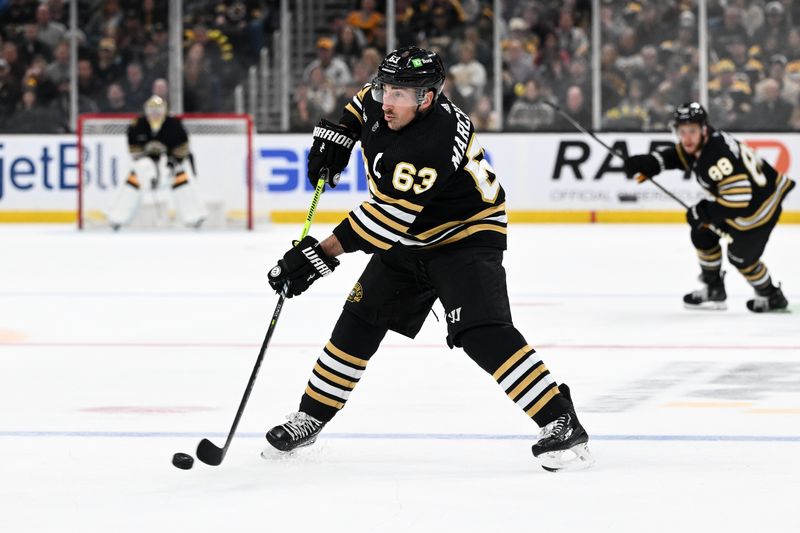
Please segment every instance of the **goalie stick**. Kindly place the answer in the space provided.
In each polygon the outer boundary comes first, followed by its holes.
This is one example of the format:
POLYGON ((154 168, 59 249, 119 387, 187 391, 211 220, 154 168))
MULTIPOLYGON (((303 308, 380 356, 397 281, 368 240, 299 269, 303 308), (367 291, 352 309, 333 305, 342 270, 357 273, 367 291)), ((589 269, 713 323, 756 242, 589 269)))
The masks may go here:
MULTIPOLYGON (((552 108, 562 116, 577 129, 582 132, 589 135, 610 153, 619 157, 625 162, 628 158, 615 150, 603 141, 592 131, 585 128, 557 105, 545 100, 540 100, 545 104, 552 108)), ((642 174, 646 180, 653 184, 665 194, 674 200, 687 210, 691 207, 651 177, 642 174)), ((726 242, 731 243, 733 239, 729 234, 723 231, 712 224, 708 224, 708 228, 716 234, 726 242)))
MULTIPOLYGON (((266 351, 274 331, 284 303, 286 298, 289 285, 288 280, 284 285, 281 292, 266 334, 244 393, 239 405, 238 409, 224 446, 221 448, 212 443, 209 439, 203 439, 199 444, 196 451, 197 458, 204 463, 213 466, 217 466, 221 464, 229 448, 251 393, 266 351)), ((310 207, 304 225, 301 236, 301 240, 308 234, 312 220, 317 208, 318 202, 327 181, 328 170, 323 168, 320 174, 310 207)))

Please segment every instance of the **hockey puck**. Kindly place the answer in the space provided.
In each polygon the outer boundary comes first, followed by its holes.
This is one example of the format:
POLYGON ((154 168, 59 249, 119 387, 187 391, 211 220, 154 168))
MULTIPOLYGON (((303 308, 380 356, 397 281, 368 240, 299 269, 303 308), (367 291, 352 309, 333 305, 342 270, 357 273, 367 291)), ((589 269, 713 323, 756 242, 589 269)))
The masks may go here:
POLYGON ((172 461, 174 466, 180 469, 187 470, 192 468, 194 461, 193 456, 180 452, 179 452, 174 454, 172 461))

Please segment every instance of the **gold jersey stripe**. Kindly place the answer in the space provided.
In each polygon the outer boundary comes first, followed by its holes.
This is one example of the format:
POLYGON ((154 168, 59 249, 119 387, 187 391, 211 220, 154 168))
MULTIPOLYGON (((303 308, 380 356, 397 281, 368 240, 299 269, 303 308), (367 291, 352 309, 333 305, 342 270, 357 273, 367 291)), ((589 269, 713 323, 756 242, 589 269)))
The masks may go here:
POLYGON ((340 410, 344 407, 344 403, 340 401, 336 401, 329 398, 320 394, 315 391, 309 386, 306 387, 305 393, 312 398, 324 404, 335 408, 340 410))
POLYGON ((326 344, 325 348, 334 355, 340 359, 349 363, 353 364, 362 368, 366 368, 368 361, 348 354, 335 346, 330 341, 326 344))
POLYGON ((676 151, 679 158, 682 164, 683 164, 684 170, 688 170, 689 166, 684 156, 682 147, 680 143, 676 143, 676 151))
POLYGON ((416 235, 418 239, 423 240, 456 226, 463 224, 477 221, 488 217, 492 215, 505 210, 505 202, 497 206, 490 207, 474 215, 466 220, 449 222, 425 231, 416 235))
POLYGON ((540 398, 531 408, 526 411, 526 414, 530 417, 535 416, 555 395, 559 394, 559 390, 557 386, 554 385, 551 389, 540 398))
POLYGON ((363 202, 361 207, 363 209, 371 214, 385 225, 390 227, 405 234, 408 232, 409 227, 399 223, 391 219, 382 213, 373 205, 368 202, 363 202))
POLYGON ((721 206, 732 208, 744 208, 748 206, 750 202, 744 201, 728 201, 721 197, 716 200, 721 206))
POLYGON ((697 252, 699 258, 708 261, 712 261, 721 258, 722 254, 721 249, 713 253, 705 253, 699 250, 697 252))
POLYGON ((424 249, 432 249, 461 240, 482 231, 493 231, 499 233, 506 234, 508 228, 491 224, 475 224, 477 225, 470 226, 450 237, 444 240, 428 246, 423 246, 424 249))
MULTIPOLYGON (((418 213, 423 210, 423 206, 413 203, 403 199, 396 199, 388 196, 380 192, 370 173, 368 179, 369 187, 372 194, 380 200, 386 203, 395 204, 407 209, 418 213)), ((366 163, 366 156, 363 157, 366 163)))
POLYGON ((365 96, 367 92, 371 89, 371 84, 367 84, 356 94, 357 98, 363 103, 364 96, 365 96))
POLYGON ((509 357, 493 374, 494 379, 499 382, 501 377, 514 365, 525 355, 533 349, 527 344, 509 357))
POLYGON ((347 380, 334 374, 323 368, 321 366, 318 361, 313 370, 320 375, 331 381, 349 389, 353 389, 357 383, 357 382, 347 380))
POLYGON ((349 223, 352 228, 361 238, 375 246, 383 250, 387 250, 392 247, 393 243, 387 243, 374 237, 368 233, 353 219, 352 215, 348 215, 347 219, 349 223))
POLYGON ((743 180, 749 183, 747 174, 735 174, 737 175, 730 176, 722 180, 717 184, 719 189, 723 186, 734 182, 743 180))
POLYGON ((510 392, 509 391, 508 396, 515 402, 518 398, 518 397, 527 386, 531 384, 534 380, 546 371, 548 370, 543 363, 541 363, 531 372, 530 372, 526 378, 510 392))
POLYGON ((738 194, 752 194, 752 187, 737 187, 735 188, 730 188, 720 192, 723 197, 726 196, 738 194))
POLYGON ((350 102, 345 107, 345 109, 351 112, 359 121, 363 126, 364 122, 361 116, 355 109, 350 102))
POLYGON ((776 179, 780 185, 773 194, 768 197, 754 214, 748 217, 738 217, 735 219, 726 219, 727 223, 734 228, 741 231, 751 230, 761 226, 771 220, 775 212, 781 204, 782 198, 788 191, 793 182, 782 174, 776 179))

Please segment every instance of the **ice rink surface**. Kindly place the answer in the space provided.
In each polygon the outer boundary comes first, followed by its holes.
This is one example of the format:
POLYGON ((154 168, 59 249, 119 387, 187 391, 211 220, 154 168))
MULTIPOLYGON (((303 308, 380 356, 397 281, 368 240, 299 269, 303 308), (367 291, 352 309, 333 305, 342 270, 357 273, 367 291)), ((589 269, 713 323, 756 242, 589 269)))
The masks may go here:
MULTIPOLYGON (((390 333, 344 410, 327 427, 317 445, 288 458, 261 459, 265 431, 295 409, 311 369, 367 256, 347 255, 338 271, 287 303, 233 445, 223 465, 179 471, 169 462, 176 451, 192 453, 203 436, 223 444, 277 300, 267 287, 266 272, 300 230, 294 226, 274 226, 255 233, 80 233, 66 226, 1 226, 0 240, 0 532, 219 532, 223 531, 428 532, 562 531, 567 532, 800 531, 797 493, 800 486, 800 226, 778 225, 764 259, 776 280, 782 281, 793 312, 776 315, 753 315, 744 308, 751 291, 737 271, 728 266, 729 311, 716 313, 684 311, 680 296, 697 287, 698 268, 686 227, 675 225, 511 225, 506 263, 514 321, 559 381, 569 382, 597 464, 588 471, 554 474, 541 470, 529 451, 538 429, 462 351, 447 349, 440 304, 415 341, 390 333)), ((316 225, 311 234, 324 237, 331 226, 316 225)))

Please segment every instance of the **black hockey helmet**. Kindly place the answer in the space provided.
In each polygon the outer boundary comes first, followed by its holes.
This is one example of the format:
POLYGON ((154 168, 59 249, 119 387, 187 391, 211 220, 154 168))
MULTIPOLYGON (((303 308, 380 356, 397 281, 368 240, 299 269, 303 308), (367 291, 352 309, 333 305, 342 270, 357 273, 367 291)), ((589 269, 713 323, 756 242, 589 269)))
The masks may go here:
POLYGON ((417 94, 417 105, 421 104, 427 91, 434 90, 434 100, 442 93, 445 77, 445 69, 440 57, 434 52, 412 46, 408 46, 393 51, 386 56, 379 66, 377 74, 372 83, 373 98, 377 101, 382 102, 384 84, 418 89, 417 94))
POLYGON ((673 118, 672 125, 673 129, 677 129, 678 125, 684 123, 696 123, 703 127, 708 126, 708 116, 706 111, 700 103, 696 102, 692 102, 682 104, 676 108, 673 114, 673 118))

